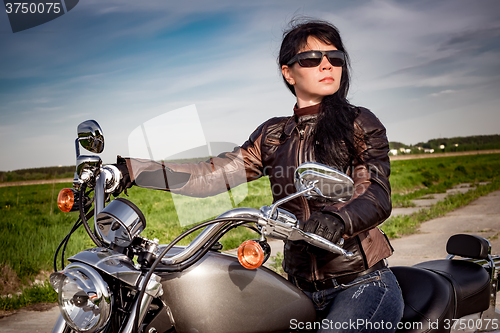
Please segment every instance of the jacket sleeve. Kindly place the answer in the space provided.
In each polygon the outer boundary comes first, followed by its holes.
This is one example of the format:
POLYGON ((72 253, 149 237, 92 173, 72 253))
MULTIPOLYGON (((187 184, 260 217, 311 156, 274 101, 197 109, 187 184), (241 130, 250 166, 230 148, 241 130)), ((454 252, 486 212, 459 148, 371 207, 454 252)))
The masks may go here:
POLYGON ((389 217, 392 209, 391 196, 391 189, 389 181, 390 170, 389 147, 385 128, 374 114, 365 108, 360 108, 360 113, 355 121, 355 127, 360 133, 361 139, 358 143, 360 161, 352 166, 351 175, 354 182, 354 196, 349 202, 326 206, 321 209, 338 215, 345 222, 345 236, 349 238, 375 227, 389 217))
POLYGON ((205 197, 219 194, 245 182, 257 179, 263 175, 263 170, 261 158, 261 140, 264 124, 256 129, 249 138, 241 147, 237 147, 231 152, 223 153, 204 162, 177 164, 130 158, 125 160, 132 179, 138 187, 165 190, 178 194, 197 197, 205 197))

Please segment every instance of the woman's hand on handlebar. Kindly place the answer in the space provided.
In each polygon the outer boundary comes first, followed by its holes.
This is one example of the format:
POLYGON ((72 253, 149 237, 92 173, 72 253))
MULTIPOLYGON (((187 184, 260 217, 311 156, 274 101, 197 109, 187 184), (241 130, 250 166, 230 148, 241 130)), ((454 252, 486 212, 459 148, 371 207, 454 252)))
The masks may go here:
POLYGON ((335 244, 339 241, 343 234, 344 234, 345 228, 343 221, 335 215, 318 211, 313 213, 312 213, 308 221, 306 221, 304 228, 304 232, 313 233, 326 239, 335 244))
POLYGON ((130 173, 127 166, 125 159, 119 156, 117 158, 117 163, 113 165, 118 168, 122 175, 122 177, 120 181, 120 184, 113 194, 116 198, 122 191, 123 192, 127 195, 127 189, 132 187, 136 183, 131 180, 130 173))

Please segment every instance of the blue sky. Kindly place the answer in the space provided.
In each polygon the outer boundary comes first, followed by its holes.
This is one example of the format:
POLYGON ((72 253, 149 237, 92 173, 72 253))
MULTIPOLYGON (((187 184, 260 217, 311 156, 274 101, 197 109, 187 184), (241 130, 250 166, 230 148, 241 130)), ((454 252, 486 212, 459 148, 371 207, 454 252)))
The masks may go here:
POLYGON ((106 137, 106 148, 102 155, 104 163, 113 163, 117 154, 128 155, 127 137, 137 126, 166 112, 190 105, 196 105, 207 141, 225 141, 241 144, 258 125, 271 117, 291 114, 294 100, 282 82, 276 63, 282 32, 293 17, 299 15, 328 20, 339 28, 352 61, 352 85, 349 97, 352 103, 370 108, 387 127, 389 140, 413 144, 434 138, 500 133, 500 2, 495 0, 393 1, 228 1, 184 1, 152 0, 144 2, 125 0, 81 0, 74 9, 57 19, 37 27, 13 34, 6 14, 0 13, 0 170, 5 171, 23 168, 74 164, 74 141, 78 123, 92 118, 100 123, 106 137))

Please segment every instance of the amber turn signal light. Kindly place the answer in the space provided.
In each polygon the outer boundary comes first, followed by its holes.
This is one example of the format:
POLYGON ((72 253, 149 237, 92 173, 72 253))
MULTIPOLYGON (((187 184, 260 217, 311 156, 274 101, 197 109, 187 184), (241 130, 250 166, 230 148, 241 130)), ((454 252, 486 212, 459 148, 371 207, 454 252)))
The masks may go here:
POLYGON ((263 250, 260 244, 253 240, 247 240, 240 245, 238 249, 238 260, 242 266, 248 269, 255 269, 259 267, 263 264, 265 255, 263 250))
POLYGON ((58 207, 61 211, 65 212, 69 212, 76 209, 74 209, 75 197, 74 190, 70 188, 64 188, 59 192, 57 200, 58 207))

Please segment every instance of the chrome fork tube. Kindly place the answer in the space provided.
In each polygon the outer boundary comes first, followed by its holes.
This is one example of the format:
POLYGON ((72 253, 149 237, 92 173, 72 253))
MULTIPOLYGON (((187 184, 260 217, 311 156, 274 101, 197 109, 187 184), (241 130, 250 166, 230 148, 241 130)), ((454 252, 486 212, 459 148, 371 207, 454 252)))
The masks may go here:
POLYGON ((66 322, 63 317, 62 314, 59 314, 58 318, 52 330, 52 333, 63 333, 65 328, 66 328, 66 322))
POLYGON ((99 173, 96 180, 95 190, 94 197, 95 212, 94 216, 96 216, 104 209, 105 197, 105 176, 103 173, 99 173))
MULTIPOLYGON (((146 293, 145 293, 142 299, 141 306, 140 304, 140 309, 138 321, 138 325, 139 327, 142 323, 146 315, 153 298, 152 296, 146 293)), ((130 313, 128 321, 125 327, 121 332, 122 333, 131 333, 133 330, 135 318, 137 314, 136 309, 137 311, 137 304, 138 300, 137 298, 132 307, 132 309, 130 313)))
POLYGON ((138 315, 137 328, 137 333, 139 328, 143 322, 145 318, 151 304, 153 298, 163 296, 163 289, 161 283, 161 278, 155 274, 152 274, 151 278, 144 287, 144 278, 141 282, 141 286, 140 286, 130 313, 127 324, 121 332, 122 333, 129 333, 133 332, 135 319, 138 315), (137 314, 137 306, 138 306, 140 290, 146 288, 140 305, 139 314, 137 314))

